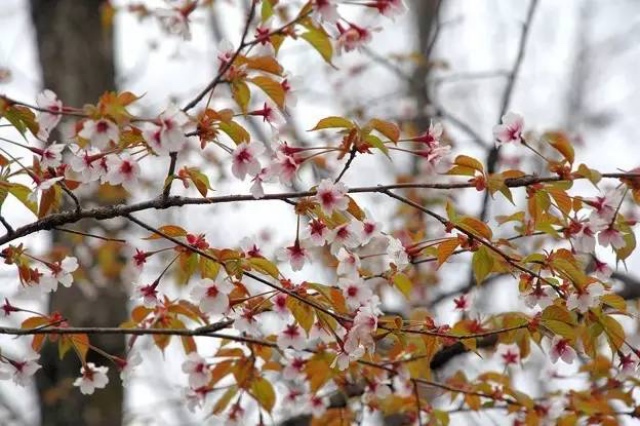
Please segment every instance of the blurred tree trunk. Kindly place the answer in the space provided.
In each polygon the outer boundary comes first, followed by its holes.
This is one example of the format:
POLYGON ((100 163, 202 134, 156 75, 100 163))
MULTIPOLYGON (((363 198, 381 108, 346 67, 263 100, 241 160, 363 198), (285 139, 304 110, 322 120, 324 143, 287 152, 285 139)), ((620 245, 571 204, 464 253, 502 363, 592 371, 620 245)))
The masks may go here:
MULTIPOLYGON (((103 0, 31 0, 32 18, 36 33, 44 87, 53 90, 66 105, 81 106, 87 103, 96 103, 101 95, 115 87, 112 31, 103 27, 100 11, 103 0)), ((115 367, 94 351, 90 351, 87 361, 110 366, 109 385, 91 396, 82 395, 71 383, 80 375, 81 364, 73 352, 68 353, 63 360, 59 359, 56 345, 47 343, 42 353, 43 374, 38 375, 37 386, 40 399, 42 425, 92 425, 119 426, 122 422, 123 390, 115 367)), ((53 250, 65 250, 81 259, 78 249, 89 250, 93 257, 97 255, 102 265, 81 264, 85 272, 70 289, 62 288, 53 294, 50 300, 50 311, 60 311, 73 326, 118 326, 126 317, 127 296, 120 277, 123 262, 116 247, 108 247, 109 242, 95 245, 95 241, 84 241, 71 234, 59 232, 53 235, 53 250), (105 264, 111 265, 105 274, 105 264), (106 285, 98 285, 101 279, 106 285)), ((91 344, 113 355, 123 356, 125 339, 117 336, 90 336, 91 344)), ((108 202, 99 195, 106 192, 101 190, 84 197, 83 204, 108 202)), ((80 224, 74 228, 85 232, 88 226, 99 226, 94 223, 80 224)), ((54 134, 51 140, 60 138, 61 134, 54 134)), ((109 235, 113 235, 114 230, 109 230, 109 235)))

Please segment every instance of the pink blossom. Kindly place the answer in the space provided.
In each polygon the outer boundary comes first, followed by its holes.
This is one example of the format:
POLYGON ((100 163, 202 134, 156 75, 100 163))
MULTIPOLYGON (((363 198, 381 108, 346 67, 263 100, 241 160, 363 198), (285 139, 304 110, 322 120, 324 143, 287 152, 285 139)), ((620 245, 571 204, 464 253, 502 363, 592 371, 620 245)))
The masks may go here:
POLYGON ((285 327, 277 336, 277 344, 279 348, 283 350, 289 347, 291 347, 297 350, 303 350, 306 346, 306 340, 305 336, 304 331, 299 325, 295 324, 290 324, 285 327))
POLYGON ((119 139, 119 129, 117 124, 105 118, 103 118, 96 120, 88 120, 84 121, 82 130, 78 134, 79 137, 89 140, 92 146, 102 150, 108 147, 111 141, 117 143, 119 139))
POLYGON ((130 383, 132 374, 135 367, 139 366, 142 362, 142 358, 139 352, 130 352, 126 360, 120 366, 120 378, 124 387, 127 387, 130 383))
POLYGON ((293 245, 280 249, 277 253, 278 260, 289 262, 293 271, 300 271, 304 266, 305 262, 311 262, 312 258, 305 241, 297 239, 293 245))
POLYGON ((40 163, 43 168, 56 168, 62 164, 62 152, 67 145, 62 144, 54 143, 41 150, 41 156, 40 163))
POLYGON ((261 168, 260 172, 255 175, 252 179, 252 184, 250 188, 250 192, 255 199, 259 199, 263 198, 265 194, 264 189, 262 185, 265 182, 270 180, 272 176, 270 172, 269 168, 261 168))
POLYGON ((326 243, 326 239, 330 233, 330 229, 326 225, 321 219, 312 219, 307 226, 302 229, 301 234, 301 238, 309 242, 309 245, 314 246, 321 247, 326 243))
POLYGON ((277 150, 276 154, 268 168, 268 172, 270 176, 277 176, 279 180, 282 184, 289 184, 295 177, 301 163, 299 159, 292 155, 286 154, 277 150))
POLYGON ((394 264, 397 268, 401 270, 409 265, 409 258, 405 248, 401 241, 399 239, 392 237, 388 237, 387 255, 390 259, 390 263, 394 264))
POLYGON ((179 8, 174 8, 172 9, 157 9, 155 13, 156 17, 157 17, 161 27, 167 34, 179 36, 185 40, 191 40, 191 33, 189 25, 189 16, 192 9, 187 8, 186 10, 179 8))
POLYGON ((583 290, 579 292, 577 291, 570 294, 567 299, 567 309, 572 310, 576 309, 580 312, 584 313, 593 307, 598 307, 600 304, 600 297, 606 292, 604 287, 601 283, 597 282, 589 285, 583 290))
POLYGON ((596 216, 596 219, 609 224, 614 218, 614 216, 622 201, 624 196, 624 191, 618 189, 614 189, 607 192, 603 195, 592 198, 585 199, 584 202, 595 209, 592 214, 596 216))
POLYGON ((274 296, 272 300, 273 304, 273 311, 278 314, 281 318, 285 319, 288 317, 289 311, 287 304, 288 295, 285 293, 279 293, 274 296))
POLYGON ((606 247, 611 246, 613 249, 618 250, 624 248, 626 245, 623 234, 612 226, 610 226, 598 233, 598 242, 601 246, 606 247))
POLYGON ((334 0, 312 0, 313 9, 313 13, 312 17, 318 22, 324 22, 333 24, 337 22, 339 18, 337 7, 334 0))
POLYGON ((613 272, 612 270, 606 262, 603 262, 594 256, 593 258, 594 266, 594 274, 593 272, 594 277, 602 281, 604 281, 610 278, 613 272))
POLYGON ((372 291, 360 277, 346 277, 340 279, 338 282, 338 286, 342 289, 347 305, 352 309, 357 309, 366 303, 373 295, 372 291))
POLYGON ((245 255, 249 257, 265 257, 261 249, 255 239, 248 237, 243 237, 240 242, 240 246, 245 255))
POLYGON ((361 244, 364 245, 368 244, 372 239, 381 235, 381 230, 382 226, 381 223, 370 219, 366 219, 362 221, 363 227, 361 235, 361 244))
POLYGON ((82 149, 75 145, 74 146, 75 152, 72 151, 74 155, 70 160, 69 163, 73 171, 81 175, 80 179, 83 183, 87 183, 99 180, 104 173, 105 172, 100 165, 100 161, 103 157, 97 148, 82 149))
POLYGON ((380 14, 388 18, 394 19, 395 17, 400 16, 407 12, 407 7, 403 0, 376 0, 369 6, 376 8, 380 14))
POLYGON ((191 291, 191 297, 199 303, 200 310, 204 313, 211 314, 224 314, 229 308, 229 298, 228 296, 235 287, 226 280, 214 281, 210 279, 205 279, 191 291))
POLYGON ((151 148, 159 155, 167 155, 173 152, 178 152, 182 150, 187 142, 187 138, 184 133, 184 128, 189 122, 187 115, 176 107, 172 105, 160 115, 157 123, 146 128, 142 133, 144 139, 151 148))
POLYGON ((19 312, 20 310, 21 309, 15 307, 11 304, 7 298, 5 298, 5 303, 1 306, 0 307, 0 311, 2 315, 2 317, 8 317, 14 312, 19 312))
POLYGON ((118 185, 122 185, 127 191, 131 193, 137 185, 140 172, 140 166, 130 155, 125 153, 118 156, 114 155, 110 155, 106 157, 108 173, 105 176, 106 181, 115 186, 118 185))
POLYGON ((349 28, 343 28, 338 22, 337 26, 340 33, 336 42, 338 52, 344 51, 345 52, 349 52, 357 49, 359 50, 372 41, 372 32, 377 30, 362 27, 352 24, 350 24, 349 28))
POLYGON ((554 364, 559 360, 557 359, 562 359, 566 364, 571 364, 577 355, 575 350, 570 346, 570 341, 557 335, 553 337, 551 344, 550 359, 554 364))
POLYGON ((543 310, 547 307, 551 305, 555 299, 557 295, 552 287, 536 285, 532 288, 530 292, 524 295, 524 301, 526 306, 532 309, 537 306, 543 310))
POLYGON ((33 202, 37 202, 40 194, 41 193, 50 189, 57 183, 63 180, 64 178, 63 176, 60 176, 47 179, 40 179, 34 178, 36 185, 32 192, 28 195, 27 199, 33 202))
POLYGON ((327 242, 331 244, 330 252, 334 255, 336 255, 341 247, 354 248, 361 244, 363 227, 362 222, 355 220, 335 227, 327 236, 327 242))
POLYGON ((36 96, 36 103, 39 108, 47 111, 48 112, 43 111, 39 113, 38 120, 39 126, 38 139, 47 140, 51 131, 57 126, 60 121, 62 116, 63 106, 62 102, 58 99, 56 94, 52 91, 47 89, 36 96))
POLYGON ((454 298, 453 301, 455 306, 455 310, 457 311, 464 312, 468 312, 471 308, 472 304, 471 300, 471 296, 468 294, 463 294, 457 298, 454 298))
POLYGON ((197 388, 205 386, 211 381, 211 371, 205 360, 196 352, 191 352, 181 366, 183 372, 189 375, 188 379, 190 388, 197 388))
POLYGON ((348 192, 348 188, 342 182, 334 183, 329 179, 324 179, 318 186, 315 197, 320 205, 321 208, 324 213, 329 216, 335 211, 343 211, 347 209, 349 201, 346 195, 348 192))
POLYGON ((42 290, 46 292, 51 292, 56 291, 59 283, 68 288, 73 284, 73 277, 72 273, 78 269, 79 265, 77 259, 74 257, 66 257, 60 262, 51 263, 47 265, 49 269, 50 274, 45 274, 40 277, 40 282, 42 290))
POLYGON ((316 395, 310 395, 306 404, 309 410, 314 418, 319 418, 323 416, 326 412, 329 405, 329 401, 327 397, 320 397, 316 395))
POLYGON ((237 146, 232 155, 232 174, 239 179, 244 180, 247 174, 251 176, 255 176, 259 174, 262 169, 257 157, 264 152, 264 144, 255 141, 250 143, 242 143, 237 146))
POLYGON ((15 384, 24 387, 28 385, 32 377, 41 367, 37 362, 41 356, 30 348, 28 353, 21 357, 22 361, 8 360, 5 362, 0 364, 0 380, 6 380, 11 378, 15 384))
POLYGON ((286 380, 296 380, 304 377, 303 370, 306 363, 304 359, 298 357, 294 357, 292 360, 285 365, 282 371, 283 377, 286 380))
POLYGON ((152 309, 159 304, 158 292, 157 291, 158 281, 148 285, 140 286, 135 286, 135 290, 132 296, 131 295, 131 300, 136 300, 142 298, 143 306, 149 309, 152 309))
POLYGON ((502 124, 496 125, 493 129, 493 134, 496 141, 496 145, 499 146, 505 143, 516 142, 520 142, 522 139, 522 134, 524 127, 524 120, 522 116, 512 112, 507 112, 502 118, 502 124))
POLYGON ((95 389, 100 389, 105 388, 109 381, 107 374, 109 368, 105 366, 96 367, 93 363, 89 362, 84 365, 81 369, 81 376, 74 381, 73 385, 80 388, 80 392, 86 395, 90 395, 94 393, 95 389))
POLYGON ((638 367, 638 358, 633 353, 629 353, 625 354, 621 353, 619 355, 619 363, 620 373, 624 376, 635 377, 638 367))
POLYGON ((262 117, 264 122, 266 122, 275 130, 286 124, 286 120, 284 116, 280 111, 278 107, 268 102, 265 102, 262 109, 260 109, 248 112, 248 115, 262 117))
POLYGON ((188 388, 184 390, 184 398, 185 398, 188 410, 193 413, 198 409, 202 408, 207 395, 210 391, 210 389, 204 386, 196 389, 188 388))
POLYGON ((580 227, 578 232, 573 235, 573 246, 576 252, 583 253, 593 253, 595 250, 596 241, 595 237, 596 233, 602 229, 604 225, 599 221, 588 220, 586 221, 577 222, 580 227))
POLYGON ((339 261, 336 273, 341 276, 359 276, 358 270, 361 265, 360 259, 357 254, 350 252, 344 248, 340 248, 337 257, 338 261, 339 261))
POLYGON ((260 335, 259 324, 256 318, 256 314, 252 310, 245 308, 234 311, 234 328, 239 331, 245 333, 249 335, 260 335))
POLYGON ((501 362, 506 366, 516 365, 521 362, 520 354, 520 350, 518 346, 514 344, 504 345, 506 344, 500 344, 497 349, 496 353, 499 357, 501 362))

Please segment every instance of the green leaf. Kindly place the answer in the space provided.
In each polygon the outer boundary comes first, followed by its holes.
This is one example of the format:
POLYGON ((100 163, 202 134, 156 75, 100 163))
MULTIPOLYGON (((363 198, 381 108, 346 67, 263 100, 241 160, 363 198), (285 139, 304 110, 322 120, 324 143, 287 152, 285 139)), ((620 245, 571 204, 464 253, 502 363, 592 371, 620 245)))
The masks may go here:
POLYGON ((326 129, 331 128, 342 128, 351 129, 355 127, 354 123, 350 121, 345 118, 336 116, 332 116, 321 119, 311 131, 326 129))
POLYGON ((481 246, 474 254, 472 260, 472 266, 475 278, 478 285, 482 283, 488 274, 492 272, 494 264, 494 258, 490 255, 485 247, 481 246))
POLYGON ((253 257, 248 259, 248 261, 252 268, 258 272, 265 275, 269 275, 274 278, 278 279, 280 274, 276 265, 270 261, 264 258, 257 257, 253 257))
POLYGON ((398 273, 393 276, 393 282, 397 289, 409 300, 411 295, 413 285, 411 281, 406 274, 402 273, 398 273))
POLYGON ((243 81, 234 81, 231 86, 231 89, 233 98, 240 107, 243 113, 246 114, 247 110, 251 97, 250 89, 247 84, 243 81))
POLYGON ((9 189, 9 193, 15 197, 32 212, 37 215, 38 209, 36 203, 32 201, 27 197, 32 193, 31 189, 21 184, 14 183, 10 183, 9 189))
POLYGON ((307 26, 308 32, 301 35, 301 38, 305 40, 317 51, 318 51, 325 61, 330 64, 333 56, 333 47, 329 37, 327 33, 320 29, 311 26, 307 26))
POLYGON ((262 76, 257 76, 246 80, 252 83, 259 87, 261 90, 267 94, 269 98, 273 100, 279 108, 284 108, 285 100, 285 92, 281 84, 268 77, 262 76))
POLYGON ((244 142, 248 142, 250 139, 250 134, 240 125, 233 121, 227 122, 219 122, 219 129, 225 133, 238 145, 244 142))
POLYGON ((270 413, 275 405, 276 397, 275 392, 271 383, 263 377, 259 377, 251 383, 251 393, 260 406, 270 413))

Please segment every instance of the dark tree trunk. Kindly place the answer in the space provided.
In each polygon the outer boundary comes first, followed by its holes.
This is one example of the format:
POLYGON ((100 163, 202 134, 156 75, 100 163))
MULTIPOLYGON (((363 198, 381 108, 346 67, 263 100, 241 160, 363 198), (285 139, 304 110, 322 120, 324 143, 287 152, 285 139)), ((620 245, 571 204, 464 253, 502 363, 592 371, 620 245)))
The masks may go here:
MULTIPOLYGON (((43 78, 43 86, 54 91, 66 105, 81 106, 87 103, 95 104, 105 91, 114 90, 115 80, 112 33, 103 29, 100 14, 101 0, 31 0, 32 18, 37 34, 37 43, 43 78)), ((82 395, 71 383, 80 375, 81 364, 73 352, 69 352, 63 359, 59 360, 57 346, 48 342, 43 349, 42 358, 43 372, 37 375, 37 387, 41 402, 40 406, 42 425, 66 425, 117 426, 122 423, 123 390, 116 369, 103 357, 91 350, 88 356, 88 362, 110 366, 109 383, 106 389, 98 390, 91 396, 82 395)), ((120 276, 121 268, 117 267, 106 275, 107 285, 98 286, 97 274, 102 274, 101 280, 105 281, 105 275, 98 265, 84 265, 84 276, 69 289, 61 288, 50 298, 50 310, 60 312, 73 326, 117 326, 125 319, 127 298, 120 276)), ((121 356, 124 351, 124 340, 118 336, 91 336, 91 344, 111 354, 121 356)), ((54 249, 63 249, 73 254, 83 241, 70 238, 70 234, 56 233, 53 237, 54 249)), ((123 264, 117 250, 107 251, 107 256, 118 265, 123 264)), ((83 204, 88 200, 98 203, 103 202, 97 193, 84 198, 83 204)), ((84 225, 78 224, 75 228, 81 230, 84 225)))

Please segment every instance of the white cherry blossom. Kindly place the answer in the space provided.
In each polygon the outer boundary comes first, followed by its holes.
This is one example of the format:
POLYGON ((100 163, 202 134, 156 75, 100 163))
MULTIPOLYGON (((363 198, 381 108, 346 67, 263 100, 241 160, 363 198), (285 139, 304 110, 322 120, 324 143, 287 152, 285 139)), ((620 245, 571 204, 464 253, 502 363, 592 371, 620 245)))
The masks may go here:
POLYGON ((86 395, 90 395, 94 393, 96 389, 100 389, 105 388, 109 381, 107 374, 108 372, 108 367, 104 366, 96 367, 93 363, 89 362, 81 368, 81 376, 74 381, 73 385, 80 388, 80 392, 86 395))

